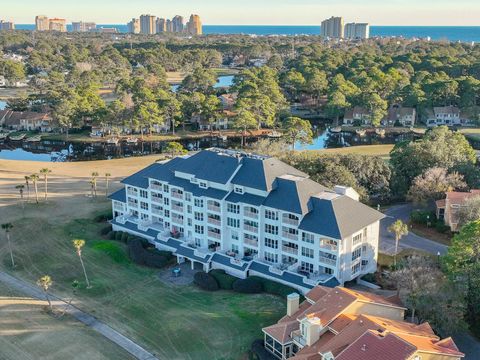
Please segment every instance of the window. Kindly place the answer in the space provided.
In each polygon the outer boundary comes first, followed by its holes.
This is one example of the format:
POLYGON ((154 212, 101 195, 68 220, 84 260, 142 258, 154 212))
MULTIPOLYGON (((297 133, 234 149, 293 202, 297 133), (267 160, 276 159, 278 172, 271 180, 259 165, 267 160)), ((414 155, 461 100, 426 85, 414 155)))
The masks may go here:
POLYGON ((270 210, 265 210, 265 218, 267 219, 274 220, 278 220, 278 212, 270 210))
POLYGON ((243 187, 239 186, 235 186, 234 188, 234 192, 239 194, 243 194, 244 192, 244 191, 243 187))
POLYGON ((258 209, 254 207, 248 206, 247 205, 244 209, 245 213, 250 213, 254 215, 257 215, 258 213, 258 209))
POLYGON ((357 259, 361 256, 361 248, 358 248, 352 252, 352 261, 353 261, 357 259))
POLYGON ((148 214, 141 213, 140 216, 141 220, 148 220, 149 217, 148 214))
POLYGON ((167 218, 171 217, 170 216, 170 214, 169 210, 165 210, 164 212, 164 216, 167 218))
POLYGON ((366 226, 363 230, 363 238, 366 239, 367 237, 368 229, 366 226))
POLYGON ((278 235, 278 226, 271 225, 269 224, 265 224, 265 232, 269 234, 278 235))
POLYGON ((314 238, 315 238, 313 234, 302 232, 302 241, 308 243, 313 244, 314 242, 314 238))
POLYGON ((255 231, 255 233, 258 229, 258 223, 254 221, 248 220, 244 220, 244 229, 248 231, 255 231))
POLYGON ((231 248, 233 253, 234 252, 235 254, 239 254, 239 246, 234 244, 233 243, 231 248))
POLYGON ((334 273, 332 272, 334 272, 332 268, 326 267, 324 267, 324 273, 326 274, 330 274, 330 275, 334 273))
POLYGON ((231 203, 227 203, 227 212, 233 213, 235 214, 239 214, 240 212, 240 205, 235 204, 231 203))
POLYGON ((169 186, 165 184, 163 186, 163 191, 165 192, 169 192, 169 186))
POLYGON ((207 183, 202 181, 202 182, 199 183, 199 187, 205 189, 207 189, 208 186, 207 183))
POLYGON ((200 225, 195 225, 195 230, 194 228, 195 233, 199 234, 203 234, 204 232, 204 226, 200 225))
POLYGON ((362 242, 362 233, 355 235, 352 240, 353 246, 354 246, 362 242))
POLYGON ((187 224, 188 226, 192 226, 192 219, 191 218, 187 218, 187 224))
POLYGON ((194 178, 196 177, 194 176, 190 178, 190 182, 196 184, 198 183, 198 179, 194 178))
POLYGON ((302 256, 312 258, 314 258, 314 250, 309 248, 302 247, 302 256))
POLYGON ((185 201, 190 202, 191 202, 192 197, 191 193, 185 193, 185 201))
POLYGON ((308 272, 313 273, 314 265, 310 263, 302 261, 301 264, 301 270, 308 272))
POLYGON ((148 203, 144 202, 140 202, 140 206, 142 210, 148 210, 149 208, 149 207, 148 203))
POLYGON ((352 275, 357 273, 360 269, 360 263, 358 263, 356 264, 351 267, 351 271, 352 275))
POLYGON ((148 192, 145 190, 140 190, 140 197, 144 198, 148 198, 148 192))
POLYGON ((187 213, 190 214, 192 213, 192 206, 191 205, 187 205, 187 213))
POLYGON ((231 231, 231 236, 232 240, 238 241, 239 240, 239 236, 237 232, 235 231, 231 231))
POLYGON ((201 199, 195 198, 194 201, 194 205, 197 207, 202 207, 204 206, 203 199, 201 199))
POLYGON ((164 198, 164 204, 168 206, 169 204, 169 199, 168 198, 164 198))
POLYGON ((200 238, 196 238, 194 239, 195 243, 195 246, 200 247, 201 247, 202 242, 200 238))
POLYGON ((194 215, 195 220, 198 221, 203 221, 204 219, 204 214, 200 212, 195 212, 194 215))
POLYGON ((278 262, 278 255, 273 253, 265 252, 264 255, 264 259, 269 262, 275 263, 278 262))
POLYGON ((238 219, 236 219, 228 217, 227 220, 227 225, 234 228, 239 228, 240 226, 240 220, 238 219))
POLYGON ((278 240, 271 239, 269 238, 265 238, 265 246, 274 249, 278 249, 278 240))

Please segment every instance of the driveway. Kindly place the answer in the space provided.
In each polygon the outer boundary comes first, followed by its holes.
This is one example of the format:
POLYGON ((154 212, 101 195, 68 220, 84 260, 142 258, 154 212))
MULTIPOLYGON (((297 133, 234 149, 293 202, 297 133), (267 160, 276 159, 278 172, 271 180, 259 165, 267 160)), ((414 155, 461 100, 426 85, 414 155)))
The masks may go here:
MULTIPOLYGON (((388 231, 388 227, 395 221, 399 219, 406 223, 408 222, 411 211, 414 209, 412 204, 403 204, 399 205, 395 205, 384 211, 386 218, 382 219, 380 223, 380 240, 379 251, 388 254, 394 254, 395 250, 395 239, 393 234, 388 231)), ((417 235, 410 231, 407 235, 403 236, 399 242, 399 250, 411 248, 418 249, 436 255, 439 253, 442 255, 446 254, 448 246, 436 242, 417 235)))

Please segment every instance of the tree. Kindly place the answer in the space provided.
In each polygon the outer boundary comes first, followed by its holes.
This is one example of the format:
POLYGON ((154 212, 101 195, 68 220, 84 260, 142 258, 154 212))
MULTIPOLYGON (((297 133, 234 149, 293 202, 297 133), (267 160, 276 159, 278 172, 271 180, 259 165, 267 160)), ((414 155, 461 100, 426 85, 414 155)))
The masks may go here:
POLYGON ((16 189, 19 190, 21 204, 23 209, 24 207, 24 187, 26 187, 22 184, 20 184, 15 186, 16 189))
POLYGON ((370 119, 373 126, 379 126, 381 121, 385 116, 387 114, 388 102, 380 97, 380 95, 376 93, 366 93, 365 98, 364 96, 363 102, 370 115, 370 119))
POLYGON ((82 248, 84 247, 85 243, 85 241, 81 239, 76 239, 72 241, 73 245, 80 260, 81 265, 83 270, 87 286, 87 288, 90 288, 91 287, 89 281, 84 264, 82 256, 82 248))
POLYGON ((47 200, 48 194, 48 174, 52 173, 51 172, 51 170, 47 168, 43 168, 40 170, 40 174, 42 174, 44 178, 44 186, 45 200, 47 200))
POLYGON ((49 275, 45 275, 43 276, 37 280, 37 285, 44 291, 46 299, 49 305, 50 310, 52 311, 52 306, 48 292, 49 289, 53 283, 53 282, 50 276, 49 275))
POLYGON ((395 238, 395 248, 394 261, 394 265, 396 265, 396 258, 398 251, 398 245, 400 240, 403 236, 408 234, 408 225, 404 223, 399 219, 398 219, 387 228, 389 232, 394 234, 395 238))
POLYGON ((233 128, 237 129, 242 131, 242 139, 241 143, 242 149, 245 145, 245 138, 247 130, 256 128, 257 124, 257 121, 255 117, 250 111, 246 110, 240 110, 235 117, 233 122, 232 124, 233 128))
POLYGON ((306 144, 311 143, 313 139, 313 135, 311 123, 307 120, 302 119, 297 117, 290 117, 286 119, 284 124, 285 136, 287 140, 291 145, 294 150, 296 142, 300 142, 302 144, 306 144))
POLYGON ((34 186, 35 198, 37 204, 39 203, 38 196, 38 187, 37 182, 38 184, 39 176, 37 174, 33 174, 29 177, 32 182, 34 186))
POLYGON ((25 184, 27 188, 27 202, 29 201, 30 197, 30 185, 29 180, 30 182, 30 176, 24 176, 25 182, 25 184))
POLYGON ((414 180, 406 198, 417 203, 421 203, 425 204, 431 201, 439 200, 444 197, 446 192, 456 189, 462 189, 467 188, 462 176, 457 173, 448 174, 446 169, 437 167, 426 170, 423 174, 417 176, 414 180))
POLYGON ((457 215, 459 225, 464 225, 470 222, 480 220, 480 196, 474 196, 466 199, 464 203, 458 210, 457 215))
POLYGON ((95 198, 97 197, 97 179, 99 175, 99 173, 95 171, 91 173, 91 181, 93 193, 95 198))
POLYGON ((453 238, 447 254, 443 259, 443 264, 447 275, 451 281, 465 286, 465 293, 467 304, 466 320, 472 325, 476 326, 480 320, 480 226, 480 219, 464 225, 461 229, 453 238))
POLYGON ((13 269, 15 266, 15 264, 13 255, 13 251, 11 245, 10 236, 10 232, 13 227, 13 224, 9 223, 5 223, 1 225, 2 228, 5 232, 9 249, 11 257, 12 267, 13 269))
POLYGON ((109 179, 111 176, 111 174, 107 172, 106 174, 105 172, 105 183, 106 187, 105 188, 105 192, 106 196, 108 196, 109 186, 109 179))
POLYGON ((165 148, 164 151, 169 154, 170 154, 171 157, 174 157, 176 155, 182 155, 187 153, 187 151, 180 143, 176 142, 169 142, 165 148))

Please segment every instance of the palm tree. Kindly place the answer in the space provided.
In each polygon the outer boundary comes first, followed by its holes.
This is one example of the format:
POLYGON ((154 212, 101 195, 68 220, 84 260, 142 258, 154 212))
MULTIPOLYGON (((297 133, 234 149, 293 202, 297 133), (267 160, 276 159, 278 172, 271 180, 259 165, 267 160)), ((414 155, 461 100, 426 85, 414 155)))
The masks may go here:
POLYGON ((20 185, 16 185, 15 188, 19 190, 20 197, 21 201, 22 208, 24 208, 24 190, 25 186, 22 184, 18 184, 20 185))
POLYGON ((27 202, 29 201, 30 195, 30 185, 29 180, 30 182, 30 176, 24 176, 25 182, 27 189, 27 202))
POLYGON ((94 197, 97 197, 97 178, 99 175, 99 173, 97 172, 92 172, 91 176, 92 176, 91 182, 93 191, 94 193, 94 197))
POLYGON ((12 266, 14 269, 15 265, 10 239, 10 232, 13 227, 14 226, 10 223, 5 223, 1 225, 1 228, 5 231, 11 257, 12 266))
POLYGON ((108 173, 105 173, 106 189, 106 196, 108 196, 109 184, 109 178, 111 175, 111 174, 107 172, 108 173))
POLYGON ((396 258, 398 250, 398 246, 399 242, 402 237, 403 236, 408 234, 408 225, 404 223, 399 219, 398 219, 387 228, 389 232, 394 234, 395 236, 395 248, 394 261, 394 265, 396 265, 396 258))
POLYGON ((87 288, 89 288, 91 287, 89 281, 84 264, 82 256, 82 249, 85 244, 85 241, 81 239, 76 239, 72 241, 80 260, 84 274, 86 280, 87 288))
POLYGON ((40 170, 40 174, 42 174, 44 178, 44 186, 45 200, 47 200, 48 194, 48 174, 51 173, 51 170, 47 168, 43 168, 40 170))
POLYGON ((37 205, 39 203, 38 196, 38 188, 37 183, 39 179, 39 176, 36 174, 32 174, 30 177, 30 179, 32 182, 34 186, 35 196, 36 201, 37 205))
POLYGON ((52 305, 48 294, 48 290, 52 284, 53 283, 51 278, 49 275, 45 275, 43 276, 37 280, 37 284, 44 292, 50 308, 51 311, 52 309, 52 305))

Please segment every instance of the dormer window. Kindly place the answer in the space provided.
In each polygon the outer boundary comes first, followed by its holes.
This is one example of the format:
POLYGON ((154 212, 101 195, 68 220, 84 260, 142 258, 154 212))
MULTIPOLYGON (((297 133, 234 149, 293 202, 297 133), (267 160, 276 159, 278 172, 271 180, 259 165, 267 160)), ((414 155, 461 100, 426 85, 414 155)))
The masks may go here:
POLYGON ((197 184, 198 183, 198 179, 194 176, 190 178, 190 182, 194 184, 197 184))
POLYGON ((235 186, 234 188, 234 192, 238 194, 243 194, 244 192, 244 191, 243 187, 239 186, 235 186))
POLYGON ((199 183, 199 187, 205 189, 209 188, 208 187, 207 183, 202 181, 199 183))

